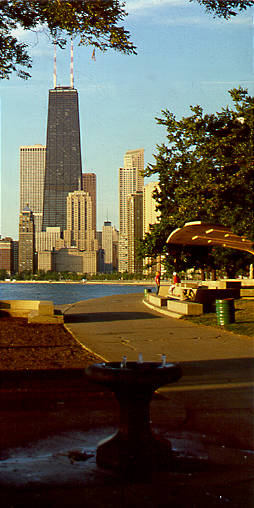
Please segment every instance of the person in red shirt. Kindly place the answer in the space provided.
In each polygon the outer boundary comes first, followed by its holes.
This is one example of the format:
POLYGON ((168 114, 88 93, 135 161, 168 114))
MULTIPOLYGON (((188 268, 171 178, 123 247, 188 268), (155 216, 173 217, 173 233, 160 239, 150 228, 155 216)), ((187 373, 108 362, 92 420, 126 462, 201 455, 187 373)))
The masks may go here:
POLYGON ((174 284, 170 285, 169 290, 169 295, 173 295, 174 290, 176 285, 181 282, 180 278, 175 271, 174 273, 173 271, 173 283, 174 284))
POLYGON ((176 272, 173 272, 173 284, 176 284, 181 282, 180 279, 180 278, 176 272))
POLYGON ((156 272, 155 280, 156 288, 156 293, 158 296, 160 285, 160 272, 156 272))

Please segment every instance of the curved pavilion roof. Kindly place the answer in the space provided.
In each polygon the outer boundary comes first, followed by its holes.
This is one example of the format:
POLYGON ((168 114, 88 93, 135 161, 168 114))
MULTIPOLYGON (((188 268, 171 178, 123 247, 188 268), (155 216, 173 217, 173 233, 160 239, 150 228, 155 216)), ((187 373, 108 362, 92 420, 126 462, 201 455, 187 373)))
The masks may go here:
POLYGON ((239 236, 233 233, 229 228, 217 225, 212 225, 203 223, 199 220, 194 222, 187 222, 182 228, 178 228, 170 234, 166 242, 169 244, 196 245, 207 246, 220 246, 245 251, 254 254, 254 243, 243 236, 239 236))

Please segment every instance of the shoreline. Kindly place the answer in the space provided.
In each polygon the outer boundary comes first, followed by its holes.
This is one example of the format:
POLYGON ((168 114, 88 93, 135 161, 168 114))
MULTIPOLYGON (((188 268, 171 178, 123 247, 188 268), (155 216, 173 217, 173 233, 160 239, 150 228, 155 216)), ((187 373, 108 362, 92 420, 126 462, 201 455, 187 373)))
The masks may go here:
POLYGON ((90 285, 94 284, 109 285, 145 285, 154 286, 154 282, 152 281, 134 281, 110 280, 106 280, 84 281, 86 282, 78 281, 53 281, 43 280, 45 281, 33 280, 26 281, 18 280, 13 281, 15 282, 3 280, 2 282, 0 279, 0 284, 21 284, 19 283, 26 284, 71 284, 90 285))

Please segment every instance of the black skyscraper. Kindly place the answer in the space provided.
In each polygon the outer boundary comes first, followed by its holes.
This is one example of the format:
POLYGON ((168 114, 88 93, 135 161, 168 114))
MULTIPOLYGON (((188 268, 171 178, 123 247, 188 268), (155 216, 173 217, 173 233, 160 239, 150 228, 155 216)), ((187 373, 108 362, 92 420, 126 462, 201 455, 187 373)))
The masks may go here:
POLYGON ((82 171, 81 166, 80 131, 79 120, 78 97, 77 90, 71 87, 56 87, 49 91, 48 120, 47 128, 46 159, 44 190, 43 219, 43 224, 42 228, 60 226, 62 232, 66 227, 66 198, 68 193, 81 188, 82 171))

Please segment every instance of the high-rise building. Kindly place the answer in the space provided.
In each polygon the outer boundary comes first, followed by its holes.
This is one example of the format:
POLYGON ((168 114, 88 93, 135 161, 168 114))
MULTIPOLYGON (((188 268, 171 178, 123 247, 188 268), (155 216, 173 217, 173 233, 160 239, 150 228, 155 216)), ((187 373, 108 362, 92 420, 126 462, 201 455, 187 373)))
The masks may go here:
POLYGON ((18 268, 19 250, 19 242, 15 240, 12 241, 12 245, 13 263, 13 273, 17 273, 18 272, 18 268))
POLYGON ((35 267, 34 264, 34 223, 33 214, 31 210, 26 206, 25 209, 20 213, 19 218, 19 273, 27 270, 33 272, 35 267))
POLYGON ((75 246, 79 251, 92 251, 98 249, 98 243, 96 239, 96 233, 92 226, 92 199, 90 193, 83 191, 75 191, 68 194, 67 199, 67 226, 64 232, 64 237, 67 247, 75 246))
POLYGON ((51 270, 61 272, 63 271, 76 272, 80 274, 93 274, 97 273, 98 269, 98 251, 79 251, 78 249, 71 247, 73 248, 62 248, 57 251, 51 251, 53 252, 46 251, 38 253, 38 269, 46 271, 51 270))
POLYGON ((128 224, 127 201, 127 196, 134 193, 137 191, 142 191, 144 183, 144 179, 141 172, 144 170, 144 148, 140 149, 127 151, 124 157, 124 167, 119 169, 119 247, 119 271, 121 272, 128 271, 128 224))
POLYGON ((13 270, 13 254, 12 250, 13 244, 12 238, 7 237, 7 238, 0 239, 0 270, 4 270, 5 271, 9 274, 11 274, 13 270))
POLYGON ((36 252, 47 251, 51 251, 54 249, 59 249, 65 247, 64 241, 61 236, 61 234, 60 227, 47 227, 46 230, 35 234, 35 248, 36 252))
POLYGON ((94 173, 82 173, 82 190, 90 194, 92 202, 92 227, 95 232, 96 230, 96 174, 94 173))
POLYGON ((138 241, 143 238, 143 191, 138 191, 134 193, 127 196, 127 211, 128 233, 128 272, 135 272, 142 271, 143 267, 143 260, 138 258, 138 241))
POLYGON ((102 231, 96 231, 96 238, 98 242, 98 246, 101 250, 102 246, 102 231))
POLYGON ((144 186, 143 191, 143 221, 144 235, 150 231, 150 225, 155 224, 157 221, 158 223, 159 213, 157 209, 156 211, 157 203, 153 196, 154 191, 159 188, 159 182, 150 182, 144 186))
POLYGON ((44 179, 45 169, 45 165, 46 147, 40 144, 26 146, 26 145, 20 146, 20 212, 22 212, 27 205, 33 212, 35 231, 36 233, 42 231, 43 198, 44 179))
POLYGON ((114 226, 113 228, 112 234, 113 244, 113 258, 112 262, 113 266, 113 271, 118 271, 118 261, 119 243, 119 232, 114 226))
MULTIPOLYGON (((143 236, 150 232, 150 226, 158 222, 159 220, 160 212, 156 209, 157 203, 153 196, 155 190, 159 189, 159 182, 150 182, 144 186, 143 193, 143 236)), ((156 259, 149 258, 145 258, 146 273, 152 273, 153 271, 160 270, 160 258, 156 259)))
POLYGON ((72 87, 57 87, 56 85, 54 89, 49 90, 48 116, 46 150, 46 156, 43 209, 43 230, 45 231, 47 227, 54 227, 59 226, 63 232, 66 228, 66 200, 68 193, 76 190, 81 189, 82 182, 80 136, 78 97, 78 91, 72 87))
POLYGON ((117 262, 118 246, 118 236, 119 234, 115 227, 113 227, 110 221, 105 221, 102 230, 102 248, 104 252, 104 273, 110 273, 117 270, 118 266, 117 262))
POLYGON ((144 169, 144 149, 142 148, 143 149, 138 149, 126 151, 125 155, 124 156, 124 168, 129 169, 134 169, 138 170, 137 177, 137 187, 138 187, 143 184, 143 178, 141 173, 144 169))

